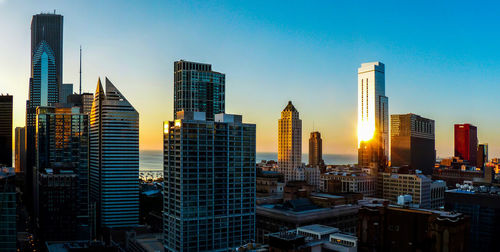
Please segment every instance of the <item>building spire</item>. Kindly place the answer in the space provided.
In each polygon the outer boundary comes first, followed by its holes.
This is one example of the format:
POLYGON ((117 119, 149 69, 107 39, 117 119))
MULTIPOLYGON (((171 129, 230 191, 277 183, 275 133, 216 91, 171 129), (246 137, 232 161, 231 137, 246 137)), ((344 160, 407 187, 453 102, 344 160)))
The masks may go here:
POLYGON ((81 96, 81 91, 82 83, 81 78, 82 80, 82 48, 80 44, 80 62, 79 77, 79 93, 81 96))

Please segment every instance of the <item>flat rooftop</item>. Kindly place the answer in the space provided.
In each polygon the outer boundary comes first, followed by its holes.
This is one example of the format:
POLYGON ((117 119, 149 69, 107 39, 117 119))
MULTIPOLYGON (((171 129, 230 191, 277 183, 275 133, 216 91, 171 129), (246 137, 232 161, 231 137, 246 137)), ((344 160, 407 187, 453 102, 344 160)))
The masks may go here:
POLYGON ((314 224, 310 225, 304 226, 297 228, 297 232, 298 231, 302 230, 303 231, 316 233, 321 235, 325 234, 329 234, 334 233, 339 231, 339 229, 337 228, 319 224, 314 224))

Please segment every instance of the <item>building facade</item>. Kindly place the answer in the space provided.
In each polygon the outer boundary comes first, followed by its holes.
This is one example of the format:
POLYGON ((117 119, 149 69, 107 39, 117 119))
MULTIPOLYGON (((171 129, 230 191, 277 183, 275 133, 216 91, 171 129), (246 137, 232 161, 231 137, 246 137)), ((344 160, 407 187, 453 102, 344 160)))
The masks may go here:
POLYGON ((94 97, 92 93, 84 93, 82 94, 72 94, 68 96, 67 101, 66 103, 70 104, 72 106, 76 106, 80 107, 83 114, 90 114, 94 97))
POLYGON ((177 114, 176 113, 183 110, 190 112, 205 112, 207 120, 214 120, 214 114, 225 113, 225 74, 212 71, 211 64, 198 63, 181 60, 174 62, 174 118, 176 119, 177 114))
POLYGON ((420 170, 426 175, 431 175, 436 161, 435 154, 435 127, 434 120, 429 119, 413 114, 404 114, 400 115, 391 115, 391 166, 408 166, 413 170, 420 170))
POLYGON ((215 115, 214 121, 206 120, 204 112, 181 111, 177 113, 176 120, 164 123, 164 207, 163 215, 164 235, 163 243, 166 251, 225 251, 230 250, 255 239, 255 207, 256 187, 255 154, 256 128, 254 124, 242 123, 242 117, 238 115, 219 114, 215 115))
POLYGON ((16 209, 17 205, 16 196, 16 189, 15 174, 14 169, 10 167, 6 167, 2 168, 0 166, 0 251, 11 252, 17 251, 16 248, 17 235, 16 218, 17 214, 16 209))
POLYGON ((470 165, 475 166, 477 163, 477 151, 478 147, 477 128, 476 126, 469 124, 454 124, 454 144, 455 156, 468 161, 470 165))
POLYGON ((12 157, 13 151, 12 153, 13 140, 12 136, 13 126, 13 96, 9 95, 0 95, 0 167, 3 165, 8 167, 12 167, 12 157))
POLYGON ((480 144, 478 145, 477 158, 477 163, 476 167, 479 168, 484 168, 485 164, 489 162, 488 153, 488 144, 480 144))
MULTIPOLYGON (((77 194, 75 200, 77 208, 76 216, 79 224, 88 225, 89 219, 89 122, 88 115, 82 114, 79 107, 37 107, 37 121, 36 144, 37 148, 36 173, 46 174, 44 175, 37 175, 39 180, 49 177, 60 176, 57 170, 71 171, 76 177, 77 194), (56 172, 47 174, 46 169, 51 169, 56 172)), ((53 201, 51 208, 64 207, 53 201)), ((37 198, 38 202, 38 206, 43 208, 40 204, 47 204, 41 199, 37 198)), ((44 185, 42 181, 38 181, 38 185, 44 185)))
POLYGON ((73 94, 73 84, 69 83, 67 84, 62 84, 61 87, 60 99, 60 103, 67 103, 67 97, 73 94))
POLYGON ((100 79, 98 80, 97 87, 90 117, 89 161, 90 171, 89 179, 91 208, 95 208, 97 228, 110 228, 133 227, 138 226, 139 210, 139 114, 120 91, 106 78, 106 90, 103 89, 100 79))
POLYGON ((351 173, 329 172, 331 173, 322 174, 320 178, 320 191, 324 192, 333 193, 344 193, 348 192, 361 193, 366 197, 376 197, 376 187, 377 181, 376 177, 363 173, 351 173))
POLYGON ((313 132, 311 132, 309 142, 309 166, 316 167, 322 167, 322 172, 324 172, 324 168, 326 168, 324 162, 322 158, 322 142, 321 133, 317 131, 313 132))
POLYGON ((419 208, 428 209, 436 209, 443 206, 444 200, 444 192, 446 188, 446 183, 443 181, 433 181, 427 177, 421 174, 408 174, 388 173, 384 172, 379 174, 378 180, 379 188, 382 198, 389 200, 393 203, 397 203, 397 198, 401 195, 412 195, 412 200, 411 204, 419 208))
POLYGON ((299 113, 289 100, 288 104, 281 113, 281 119, 278 120, 278 166, 281 173, 284 174, 285 182, 297 180, 304 180, 304 176, 297 172, 302 166, 302 162, 301 158, 302 154, 302 122, 299 117, 299 113))
POLYGON ((388 98, 385 94, 385 65, 380 62, 372 62, 370 63, 363 63, 358 70, 358 165, 361 167, 370 167, 375 173, 387 166, 389 146, 389 134, 388 98))
POLYGON ((25 138, 26 134, 26 127, 16 127, 15 130, 15 169, 16 173, 24 173, 26 169, 26 142, 25 138))

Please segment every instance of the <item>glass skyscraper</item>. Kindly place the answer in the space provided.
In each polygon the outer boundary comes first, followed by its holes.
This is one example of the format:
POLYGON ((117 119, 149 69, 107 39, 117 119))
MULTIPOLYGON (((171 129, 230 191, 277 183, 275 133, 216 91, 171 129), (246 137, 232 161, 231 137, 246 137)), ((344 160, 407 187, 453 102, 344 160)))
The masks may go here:
POLYGON ((228 251, 255 240, 255 207, 256 187, 255 153, 256 125, 243 123, 241 115, 216 114, 213 121, 205 120, 205 112, 190 112, 184 111, 178 113, 176 120, 164 123, 164 210, 163 214, 164 236, 164 244, 166 251, 228 251))
POLYGON ((182 60, 174 62, 174 118, 176 117, 176 113, 183 110, 185 111, 204 112, 206 113, 206 119, 213 121, 215 113, 216 114, 225 112, 225 74, 212 71, 210 64, 197 63, 182 60))
POLYGON ((138 225, 139 213, 139 114, 114 85, 106 77, 106 90, 104 90, 99 79, 90 115, 90 188, 91 204, 95 205, 97 228, 104 228, 132 227, 138 225))

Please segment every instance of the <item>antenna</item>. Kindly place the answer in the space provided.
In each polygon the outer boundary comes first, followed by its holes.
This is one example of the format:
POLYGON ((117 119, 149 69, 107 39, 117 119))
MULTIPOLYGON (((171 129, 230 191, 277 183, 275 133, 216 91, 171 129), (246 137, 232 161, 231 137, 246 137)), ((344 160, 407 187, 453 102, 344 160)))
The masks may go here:
POLYGON ((82 76, 82 48, 80 44, 80 63, 79 78, 79 93, 81 96, 81 92, 82 82, 81 80, 82 76))

